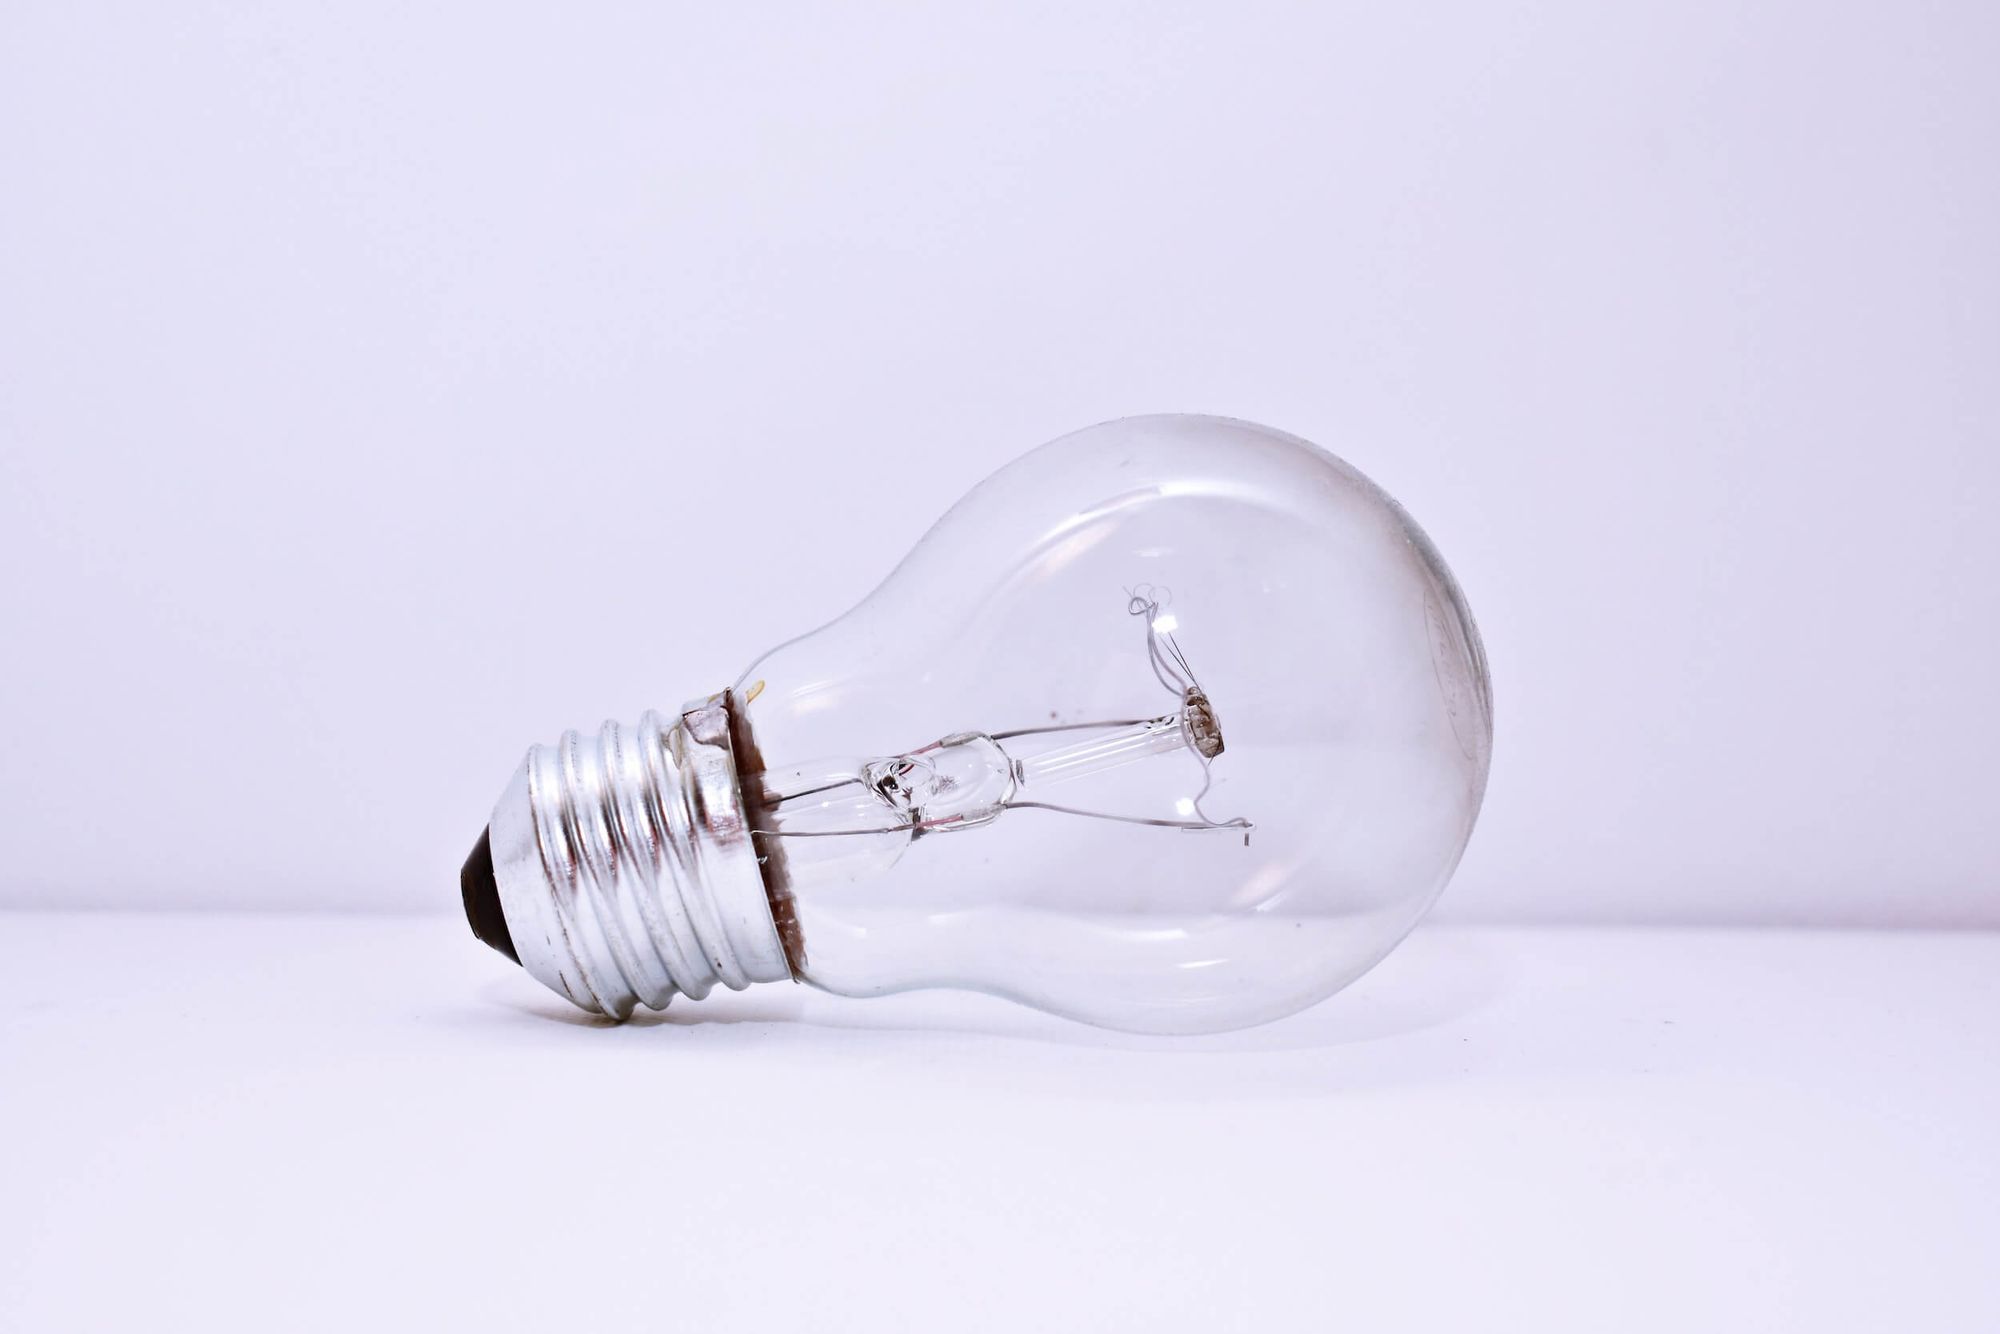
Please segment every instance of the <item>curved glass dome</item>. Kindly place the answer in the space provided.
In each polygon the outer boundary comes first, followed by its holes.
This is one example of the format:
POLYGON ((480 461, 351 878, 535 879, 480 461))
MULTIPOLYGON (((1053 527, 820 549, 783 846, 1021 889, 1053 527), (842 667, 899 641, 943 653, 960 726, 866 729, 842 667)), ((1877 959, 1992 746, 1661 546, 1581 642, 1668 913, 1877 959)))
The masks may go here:
POLYGON ((1487 777, 1491 736, 1489 680, 1472 616, 1438 553, 1401 507, 1350 466, 1300 439, 1244 421, 1164 415, 1104 423, 1039 448, 982 483, 943 518, 878 590, 843 618, 758 658, 732 690, 747 804, 796 975, 833 993, 870 995, 921 987, 974 988, 1104 1026, 1165 1034, 1249 1026, 1303 1008, 1360 976, 1412 928, 1449 878, 1470 836, 1487 777))

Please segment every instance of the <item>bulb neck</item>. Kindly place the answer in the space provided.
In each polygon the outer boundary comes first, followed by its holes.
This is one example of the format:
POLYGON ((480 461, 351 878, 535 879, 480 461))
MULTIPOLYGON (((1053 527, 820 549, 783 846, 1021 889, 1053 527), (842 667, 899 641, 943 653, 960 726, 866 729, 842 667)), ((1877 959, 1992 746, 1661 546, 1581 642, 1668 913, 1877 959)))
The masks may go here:
MULTIPOLYGON (((527 972, 583 1009, 623 1019, 639 1004, 661 1009, 678 993, 698 1000, 719 984, 735 989, 792 976, 741 797, 726 692, 688 705, 676 719, 649 712, 632 728, 609 722, 593 737, 570 731, 556 744, 533 746, 494 811, 487 834, 493 888, 504 917, 506 939, 527 972)), ((474 932, 493 944, 493 936, 474 919, 474 932)))

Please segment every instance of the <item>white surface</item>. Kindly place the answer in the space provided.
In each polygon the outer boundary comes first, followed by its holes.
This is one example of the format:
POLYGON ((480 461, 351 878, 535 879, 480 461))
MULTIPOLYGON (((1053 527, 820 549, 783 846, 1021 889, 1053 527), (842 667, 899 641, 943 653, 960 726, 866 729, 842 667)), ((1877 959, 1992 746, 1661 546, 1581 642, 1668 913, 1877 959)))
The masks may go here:
POLYGON ((443 919, 0 915, 0 1327, 11 1329, 946 1330, 1026 1329, 1954 1330, 1999 1328, 2000 935, 1430 928, 1345 996, 1289 1021, 1232 1037, 1169 1042, 1109 1036, 971 997, 841 1002, 778 984, 619 1030, 583 1021, 443 919))
POLYGON ((1409 505, 1452 563, 1483 623, 1498 683, 1490 809, 1444 914, 1465 917, 2000 923, 2000 821, 1992 820, 2000 492, 2000 6, 1968 0, 1922 5, 1628 3, 591 6, 12 2, 0 14, 0 556, 0 806, 13 830, 0 903, 435 907, 527 743, 716 689, 767 647, 844 609, 969 485, 1034 443, 1113 415, 1191 409, 1257 418, 1340 451, 1409 505), (700 623, 633 616, 612 571, 672 570, 712 553, 700 623), (553 619, 595 639, 533 642, 553 619))

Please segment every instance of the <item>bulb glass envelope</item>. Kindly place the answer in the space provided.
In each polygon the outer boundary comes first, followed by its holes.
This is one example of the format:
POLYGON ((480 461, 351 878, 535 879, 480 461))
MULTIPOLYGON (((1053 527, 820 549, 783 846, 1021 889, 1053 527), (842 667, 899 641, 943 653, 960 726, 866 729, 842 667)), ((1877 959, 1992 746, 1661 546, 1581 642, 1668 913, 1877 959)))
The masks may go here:
POLYGON ((846 616, 757 660, 731 691, 744 793, 765 875, 785 921, 794 974, 829 991, 862 996, 926 986, 972 987, 1106 1026, 1159 1033, 1235 1028, 1295 1011, 1343 986, 1380 959, 1426 911, 1459 860, 1481 804, 1491 749, 1490 693, 1479 637, 1459 589, 1429 540, 1387 495, 1347 465, 1300 439, 1244 422, 1176 415, 1109 422, 1044 446, 988 479, 947 514, 878 590, 846 616))

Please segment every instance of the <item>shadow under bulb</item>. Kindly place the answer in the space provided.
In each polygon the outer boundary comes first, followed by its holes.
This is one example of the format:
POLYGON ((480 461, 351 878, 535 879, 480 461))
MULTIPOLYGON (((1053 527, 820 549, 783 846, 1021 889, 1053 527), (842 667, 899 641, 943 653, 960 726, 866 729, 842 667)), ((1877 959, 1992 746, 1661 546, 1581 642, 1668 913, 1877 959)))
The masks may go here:
POLYGON ((1145 1033, 1199 1034, 1259 1024, 1310 1006, 1363 974, 1412 929, 1457 866, 1480 806, 1491 756, 1490 687, 1479 636, 1458 587, 1431 543, 1392 499, 1348 465, 1300 439, 1243 421, 1159 415, 1104 423, 1044 446, 996 473, 956 504, 873 594, 842 618, 760 656, 734 685, 682 709, 530 749, 461 876, 472 931, 583 1009, 623 1018, 635 1008, 788 977, 848 997, 944 986, 982 991, 1097 1025, 1145 1033))

